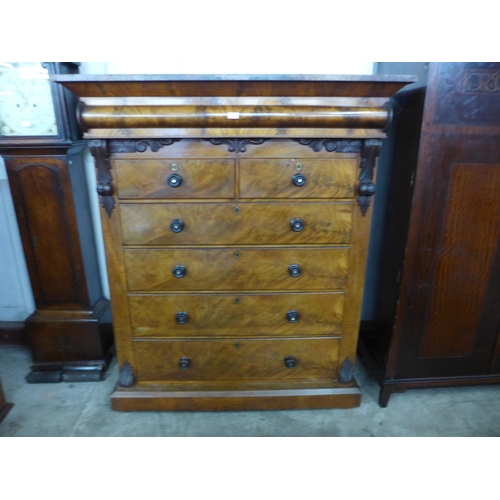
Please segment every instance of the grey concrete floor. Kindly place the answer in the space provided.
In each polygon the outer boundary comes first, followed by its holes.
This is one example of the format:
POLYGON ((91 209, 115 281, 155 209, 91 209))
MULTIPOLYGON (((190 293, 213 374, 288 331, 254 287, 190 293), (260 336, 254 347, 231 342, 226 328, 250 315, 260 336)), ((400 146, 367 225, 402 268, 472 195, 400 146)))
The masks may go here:
POLYGON ((392 395, 387 408, 381 409, 377 403, 379 387, 358 361, 356 369, 356 378, 363 392, 361 407, 352 409, 235 412, 115 412, 110 409, 109 398, 117 379, 117 366, 114 360, 103 381, 82 383, 28 384, 23 377, 29 372, 30 354, 26 347, 1 345, 0 350, 0 375, 8 402, 14 403, 14 407, 0 426, 0 436, 52 437, 87 436, 217 436, 284 436, 288 437, 301 436, 362 436, 500 436, 500 386, 427 389, 412 390, 405 393, 392 395))

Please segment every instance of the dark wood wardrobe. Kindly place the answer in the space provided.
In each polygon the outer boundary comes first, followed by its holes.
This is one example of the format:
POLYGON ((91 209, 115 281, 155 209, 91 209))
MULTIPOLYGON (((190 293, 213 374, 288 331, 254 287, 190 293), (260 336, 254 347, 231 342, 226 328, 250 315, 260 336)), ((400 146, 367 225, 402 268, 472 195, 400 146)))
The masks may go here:
MULTIPOLYGON (((359 348, 362 359, 367 363, 381 384, 380 405, 385 407, 391 394, 411 388, 500 383, 500 244, 500 63, 428 63, 427 80, 394 95, 395 115, 384 157, 380 158, 378 184, 385 183, 386 196, 374 214, 374 227, 381 242, 377 255, 371 262, 373 313, 362 329, 359 348)), ((398 73, 407 69, 396 63, 380 64, 380 72, 398 73)), ((423 75, 427 68, 422 62, 423 75)))

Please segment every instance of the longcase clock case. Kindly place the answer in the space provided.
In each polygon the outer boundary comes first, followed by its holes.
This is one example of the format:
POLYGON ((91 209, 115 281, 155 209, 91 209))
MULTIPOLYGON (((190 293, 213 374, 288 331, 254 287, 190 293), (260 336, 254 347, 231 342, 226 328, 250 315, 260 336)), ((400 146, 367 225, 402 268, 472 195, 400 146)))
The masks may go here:
MULTIPOLYGON (((5 162, 37 310, 25 322, 32 359, 32 370, 26 379, 30 382, 50 382, 100 380, 111 359, 111 347, 113 342, 109 301, 103 297, 99 272, 88 190, 83 161, 86 145, 76 124, 76 96, 51 81, 58 131, 54 136, 1 137, 0 152, 5 162)), ((45 63, 50 74, 75 74, 79 69, 72 63, 45 63)))

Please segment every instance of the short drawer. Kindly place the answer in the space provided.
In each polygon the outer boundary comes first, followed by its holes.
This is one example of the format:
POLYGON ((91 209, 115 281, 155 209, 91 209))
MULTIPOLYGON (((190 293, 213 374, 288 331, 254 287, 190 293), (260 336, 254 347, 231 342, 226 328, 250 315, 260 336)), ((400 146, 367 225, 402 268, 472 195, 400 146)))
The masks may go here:
POLYGON ((149 381, 182 380, 186 381, 273 380, 312 379, 337 379, 339 339, 332 338, 310 339, 255 339, 240 338, 236 339, 220 339, 200 340, 196 339, 176 340, 134 340, 134 350, 135 362, 134 371, 139 381, 149 381))
POLYGON ((241 159, 240 164, 240 198, 353 198, 355 194, 355 187, 359 170, 359 160, 353 159, 320 160, 308 159, 298 160, 282 159, 241 159))
POLYGON ((247 203, 235 204, 231 203, 145 204, 130 204, 124 203, 120 206, 123 240, 124 244, 131 245, 249 244, 342 244, 351 242, 353 205, 349 203, 284 203, 247 203))
POLYGON ((345 288, 347 276, 349 248, 344 247, 301 248, 259 248, 230 249, 224 248, 190 249, 124 249, 125 266, 129 291, 186 291, 209 290, 217 291, 286 290, 332 290, 345 288))
POLYGON ((162 199, 217 198, 226 199, 235 197, 234 161, 213 159, 187 160, 115 160, 114 165, 119 198, 140 199, 162 199))
POLYGON ((285 294, 204 294, 194 295, 188 294, 153 296, 149 295, 130 295, 129 302, 134 337, 144 337, 243 336, 247 337, 294 336, 333 336, 341 334, 345 297, 344 293, 289 293, 285 294))

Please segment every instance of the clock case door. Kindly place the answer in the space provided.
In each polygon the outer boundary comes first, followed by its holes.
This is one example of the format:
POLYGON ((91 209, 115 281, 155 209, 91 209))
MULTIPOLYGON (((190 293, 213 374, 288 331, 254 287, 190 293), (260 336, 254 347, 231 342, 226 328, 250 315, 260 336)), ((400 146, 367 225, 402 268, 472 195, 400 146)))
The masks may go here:
MULTIPOLYGON (((0 152, 5 162, 33 292, 37 309, 26 321, 28 341, 33 360, 27 382, 93 381, 102 379, 111 359, 113 339, 109 301, 103 297, 100 279, 88 190, 83 160, 87 143, 78 140, 81 136, 76 123, 76 98, 51 82, 59 131, 59 136, 19 137, 0 137, 0 152)), ((78 66, 72 63, 45 63, 51 75, 58 71, 67 74, 78 72, 78 66)))

